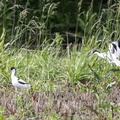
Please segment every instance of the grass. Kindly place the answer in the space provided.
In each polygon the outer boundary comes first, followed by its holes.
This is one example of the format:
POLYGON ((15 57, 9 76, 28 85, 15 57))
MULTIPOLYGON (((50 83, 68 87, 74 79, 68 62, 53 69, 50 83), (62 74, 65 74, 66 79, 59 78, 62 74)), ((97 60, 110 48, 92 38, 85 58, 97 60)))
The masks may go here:
MULTIPOLYGON (((117 4, 110 6, 101 12, 100 12, 98 17, 97 15, 92 13, 92 2, 86 14, 86 13, 81 13, 80 8, 76 28, 77 33, 79 24, 84 29, 84 37, 81 45, 78 49, 74 44, 72 48, 69 44, 66 49, 67 50, 63 50, 61 46, 64 39, 60 35, 59 33, 56 33, 55 37, 49 38, 43 35, 47 32, 47 26, 49 19, 49 14, 52 15, 54 14, 54 10, 57 6, 57 4, 48 4, 42 8, 44 9, 49 11, 41 13, 44 17, 47 13, 46 20, 45 18, 40 21, 33 19, 27 23, 21 19, 18 23, 19 23, 15 30, 16 30, 15 34, 11 37, 11 41, 5 44, 4 39, 5 41, 6 30, 4 25, 2 34, 0 38, 0 107, 0 120, 56 120, 120 120, 120 82, 119 80, 120 76, 119 72, 120 68, 113 64, 109 64, 104 60, 92 54, 95 49, 99 49, 101 51, 107 51, 107 46, 111 39, 114 35, 116 42, 119 38, 119 14, 118 16, 119 6, 118 2, 117 4), (32 88, 28 90, 19 91, 17 95, 15 94, 15 90, 11 83, 11 79, 10 77, 11 73, 10 68, 14 66, 17 70, 17 76, 31 84, 32 88), (34 43, 34 40, 38 42, 37 49, 28 49, 30 44, 34 43), (31 39, 35 33, 40 35, 36 39, 31 39), (20 44, 25 37, 25 44, 20 47, 19 42, 20 44), (108 86, 115 81, 116 83, 111 86, 108 86), (103 20, 105 14, 107 20, 103 20), (116 14, 112 14, 116 11, 116 14), (81 14, 83 16, 81 19, 81 14)), ((79 4, 80 6, 82 4, 82 0, 81 0, 79 4)))
POLYGON ((15 119, 29 119, 27 120, 36 119, 54 120, 63 119, 71 120, 78 119, 120 119, 119 112, 120 114, 119 103, 119 77, 120 77, 119 73, 120 69, 114 65, 111 65, 104 60, 93 55, 92 54, 93 49, 89 47, 85 47, 78 50, 76 48, 64 50, 62 53, 63 55, 60 54, 61 50, 50 45, 41 50, 31 50, 20 48, 22 49, 13 49, 11 48, 6 50, 1 53, 0 71, 1 71, 0 77, 1 89, 1 97, 0 101, 1 107, 0 119, 2 120, 4 119, 8 120, 15 119), (17 70, 17 76, 21 78, 26 81, 32 85, 32 89, 25 91, 20 91, 16 97, 14 88, 11 83, 10 73, 11 75, 10 67, 15 66, 17 70), (115 81, 117 83, 111 87, 107 88, 107 85, 115 81))

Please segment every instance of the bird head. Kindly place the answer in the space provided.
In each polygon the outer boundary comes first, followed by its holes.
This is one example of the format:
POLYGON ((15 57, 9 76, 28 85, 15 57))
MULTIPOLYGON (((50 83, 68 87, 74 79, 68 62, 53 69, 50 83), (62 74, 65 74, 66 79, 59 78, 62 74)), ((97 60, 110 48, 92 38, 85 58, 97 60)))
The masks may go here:
POLYGON ((95 50, 94 49, 93 54, 96 54, 101 53, 99 51, 95 50))
POLYGON ((15 73, 16 71, 15 67, 11 67, 11 71, 15 73))

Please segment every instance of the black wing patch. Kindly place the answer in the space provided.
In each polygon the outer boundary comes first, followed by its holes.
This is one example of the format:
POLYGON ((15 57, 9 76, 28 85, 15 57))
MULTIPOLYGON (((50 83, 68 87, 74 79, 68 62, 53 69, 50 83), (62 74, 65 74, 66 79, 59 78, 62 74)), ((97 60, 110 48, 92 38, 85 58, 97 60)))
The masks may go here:
POLYGON ((117 52, 117 46, 116 45, 112 43, 113 47, 113 51, 111 52, 115 53, 115 49, 117 52))
POLYGON ((23 84, 28 84, 28 83, 20 81, 19 82, 19 77, 18 79, 18 83, 23 84))
POLYGON ((23 84, 28 84, 23 82, 21 82, 23 81, 18 81, 18 83, 23 84))
POLYGON ((120 39, 118 42, 118 46, 120 49, 120 39))
POLYGON ((95 50, 94 49, 93 53, 97 52, 100 53, 99 51, 95 50))

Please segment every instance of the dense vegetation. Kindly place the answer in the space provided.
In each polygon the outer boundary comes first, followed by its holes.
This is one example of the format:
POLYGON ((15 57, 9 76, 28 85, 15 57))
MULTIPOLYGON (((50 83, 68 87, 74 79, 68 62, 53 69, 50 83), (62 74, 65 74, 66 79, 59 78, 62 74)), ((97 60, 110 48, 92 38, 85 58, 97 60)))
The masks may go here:
POLYGON ((53 0, 40 0, 36 1, 30 0, 25 1, 23 0, 15 1, 17 0, 1 0, 0 5, 0 45, 0 116, 0 120, 59 120, 99 120, 120 120, 120 73, 119 75, 120 68, 113 64, 112 65, 92 54, 94 49, 98 49, 101 51, 107 51, 108 45, 112 40, 117 41, 120 39, 120 4, 119 0, 104 0, 98 1, 94 0, 87 1, 89 0, 68 0, 70 1, 63 0, 59 1, 53 0), (10 69, 13 65, 17 70, 17 76, 28 82, 33 87, 29 90, 23 90, 16 93, 11 83, 11 79, 10 77, 11 73, 10 69))
POLYGON ((29 0, 25 1, 21 0, 19 1, 13 0, 5 1, 7 0, 2 0, 0 4, 0 27, 3 29, 0 29, 0 33, 2 34, 4 28, 5 30, 5 42, 13 41, 20 45, 24 43, 25 44, 34 44, 32 43, 41 44, 44 40, 45 39, 52 39, 56 32, 59 32, 61 35, 66 36, 65 43, 68 35, 69 36, 66 32, 71 33, 73 33, 74 37, 67 40, 69 41, 71 40, 72 42, 80 39, 75 37, 75 34, 82 37, 86 39, 91 39, 91 37, 97 38, 97 40, 103 40, 107 38, 105 37, 110 35, 108 34, 111 34, 109 38, 107 39, 109 39, 113 38, 117 40, 119 36, 118 37, 119 29, 119 0, 107 0, 109 1, 103 0, 99 1, 91 0, 90 1, 84 0, 85 1, 79 0, 74 0, 76 1, 71 0, 67 1, 65 0, 59 1, 61 2, 54 0, 43 1, 39 0, 37 1, 29 0), (118 32, 115 31, 117 30, 118 32))

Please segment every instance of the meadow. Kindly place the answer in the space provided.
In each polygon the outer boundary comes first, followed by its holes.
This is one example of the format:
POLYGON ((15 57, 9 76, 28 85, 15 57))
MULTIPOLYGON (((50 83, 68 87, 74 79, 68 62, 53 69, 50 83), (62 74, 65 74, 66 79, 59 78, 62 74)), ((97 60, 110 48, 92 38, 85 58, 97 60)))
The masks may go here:
MULTIPOLYGON (((116 4, 110 5, 110 0, 108 2, 108 8, 103 10, 98 14, 92 12, 92 2, 87 12, 82 13, 80 12, 82 0, 78 3, 79 9, 77 19, 75 35, 79 32, 78 26, 80 25, 81 29, 84 29, 84 33, 82 36, 82 40, 80 44, 76 44, 67 42, 67 47, 63 50, 63 41, 69 41, 69 38, 65 38, 59 33, 55 31, 55 36, 50 37, 46 36, 48 29, 47 27, 48 23, 49 17, 55 14, 55 9, 58 4, 53 3, 47 4, 43 7, 41 20, 34 16, 31 20, 27 21, 26 17, 28 13, 26 9, 20 13, 20 17, 14 33, 9 37, 10 41, 6 40, 7 29, 3 23, 2 31, 0 39, 0 120, 120 120, 120 73, 120 68, 113 64, 108 63, 103 59, 95 55, 93 55, 93 51, 96 50, 103 52, 108 50, 108 46, 111 41, 118 41, 120 38, 119 34, 120 20, 120 4, 119 0, 116 4), (17 71, 16 76, 26 81, 32 86, 31 89, 19 90, 16 94, 14 86, 11 83, 11 74, 10 67, 15 67, 17 71), (34 49, 31 49, 31 45, 35 45, 34 49)), ((13 6, 16 7, 21 7, 19 6, 13 6)), ((4 18, 7 16, 3 16, 4 18)))
POLYGON ((1 55, 1 69, 0 80, 1 84, 0 89, 0 106, 1 104, 0 120, 32 120, 30 119, 39 120, 56 120, 61 119, 65 120, 86 119, 97 119, 95 120, 101 119, 105 120, 106 119, 116 119, 114 120, 120 119, 120 111, 119 107, 120 101, 120 88, 119 79, 120 75, 119 74, 120 68, 115 65, 111 65, 104 60, 92 54, 93 49, 87 47, 83 47, 76 51, 76 45, 71 49, 68 45, 67 50, 63 50, 59 47, 54 47, 48 44, 44 49, 40 50, 28 50, 23 48, 19 49, 8 49, 4 51, 1 55), (24 90, 20 91, 16 94, 14 88, 11 83, 11 76, 10 78, 11 73, 10 69, 13 65, 17 70, 17 76, 28 82, 33 87, 29 90, 24 90), (108 85, 115 81, 116 83, 111 86, 108 85))

